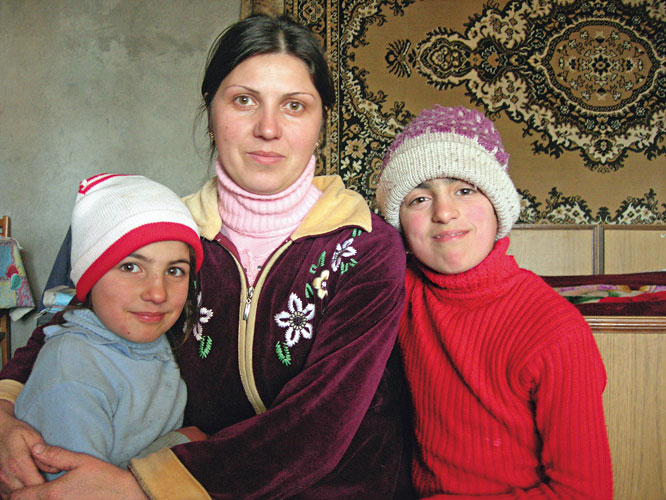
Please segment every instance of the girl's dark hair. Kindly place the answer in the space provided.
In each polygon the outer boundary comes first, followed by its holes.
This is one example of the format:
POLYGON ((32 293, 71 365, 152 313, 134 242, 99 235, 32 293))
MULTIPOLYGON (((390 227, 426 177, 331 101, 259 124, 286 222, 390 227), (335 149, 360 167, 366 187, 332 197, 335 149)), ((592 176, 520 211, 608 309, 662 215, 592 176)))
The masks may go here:
POLYGON ((198 300, 198 282, 196 270, 196 255, 192 247, 188 245, 189 252, 190 268, 188 291, 187 298, 180 317, 166 334, 171 346, 175 350, 184 344, 188 337, 192 332, 198 320, 199 315, 198 300))
POLYGON ((253 15, 232 25, 219 35, 209 52, 201 90, 205 108, 209 107, 221 83, 235 67, 249 57, 264 54, 280 53, 292 55, 302 60, 307 66, 309 73, 322 101, 323 113, 335 103, 335 92, 323 51, 315 35, 307 28, 297 23, 287 16, 273 17, 262 15, 253 15))

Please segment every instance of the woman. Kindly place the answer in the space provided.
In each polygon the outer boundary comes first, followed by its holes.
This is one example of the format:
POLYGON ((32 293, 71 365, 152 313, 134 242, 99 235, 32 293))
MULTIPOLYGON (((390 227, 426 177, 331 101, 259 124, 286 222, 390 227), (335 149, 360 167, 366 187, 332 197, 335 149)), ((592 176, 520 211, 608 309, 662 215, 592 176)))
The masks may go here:
MULTIPOLYGON (((211 140, 217 150, 216 177, 186 201, 201 231, 205 255, 200 277, 201 296, 199 323, 177 355, 188 392, 185 424, 199 428, 211 438, 164 449, 131 463, 131 474, 91 458, 39 445, 32 451, 42 465, 73 469, 56 481, 15 492, 11 498, 37 498, 49 488, 50 498, 226 498, 372 499, 409 498, 403 443, 402 375, 398 357, 391 356, 404 297, 404 252, 398 233, 372 214, 360 195, 345 189, 339 177, 314 177, 316 145, 326 110, 334 103, 334 93, 321 50, 311 32, 288 20, 257 16, 239 22, 223 33, 211 51, 202 89, 211 140)), ((0 412, 0 478, 6 491, 41 482, 33 474, 24 474, 27 446, 40 442, 32 432, 5 412, 0 412)), ((25 349, 1 374, 0 388, 20 388, 41 340, 38 330, 25 349)), ((11 403, 2 400, 0 408, 11 411, 11 403)))

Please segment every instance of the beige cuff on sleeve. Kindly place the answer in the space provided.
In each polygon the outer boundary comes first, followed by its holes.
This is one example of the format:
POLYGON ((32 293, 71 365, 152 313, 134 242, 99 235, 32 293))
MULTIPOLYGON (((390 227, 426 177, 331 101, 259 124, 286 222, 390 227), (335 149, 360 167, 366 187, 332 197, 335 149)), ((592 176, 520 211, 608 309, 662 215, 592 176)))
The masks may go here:
POLYGON ((0 380, 0 398, 15 403, 18 396, 22 389, 24 385, 22 383, 9 379, 0 380))
POLYGON ((143 458, 131 459, 129 469, 134 475, 148 497, 152 500, 211 500, 211 498, 200 484, 184 466, 169 448, 162 449, 143 458))

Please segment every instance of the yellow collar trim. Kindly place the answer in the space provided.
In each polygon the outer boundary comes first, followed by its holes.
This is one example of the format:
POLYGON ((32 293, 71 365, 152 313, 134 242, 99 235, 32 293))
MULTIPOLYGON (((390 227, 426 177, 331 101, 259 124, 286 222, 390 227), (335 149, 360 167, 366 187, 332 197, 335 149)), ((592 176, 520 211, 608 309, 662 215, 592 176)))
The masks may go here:
MULTIPOLYGON (((364 199, 359 193, 345 188, 341 178, 335 174, 330 176, 316 176, 313 181, 314 186, 322 192, 321 196, 296 230, 291 236, 292 240, 309 236, 325 234, 346 226, 357 226, 368 232, 372 230, 371 213, 364 199)), ((222 224, 218 206, 217 179, 212 178, 197 192, 183 198, 199 228, 201 236, 209 240, 213 240, 221 230, 222 224)))

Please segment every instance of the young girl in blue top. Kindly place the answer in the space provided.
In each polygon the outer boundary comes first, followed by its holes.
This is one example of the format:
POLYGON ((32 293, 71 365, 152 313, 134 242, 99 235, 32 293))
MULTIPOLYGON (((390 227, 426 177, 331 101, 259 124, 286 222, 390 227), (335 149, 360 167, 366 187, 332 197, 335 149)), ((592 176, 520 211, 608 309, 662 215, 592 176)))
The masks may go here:
MULTIPOLYGON (((169 433, 182 426, 186 389, 172 351, 181 340, 170 329, 182 315, 185 325, 177 331, 188 331, 196 308, 195 273, 202 264, 203 252, 197 227, 188 210, 176 194, 164 186, 142 176, 101 174, 81 182, 72 215, 71 276, 80 305, 68 308, 63 315, 64 324, 45 327, 46 343, 40 352, 31 375, 16 402, 15 415, 39 430, 47 443, 94 456, 119 466, 123 466, 163 435, 180 436, 182 442, 189 440, 182 434, 169 433)), ((59 474, 47 474, 51 480, 59 474)))

